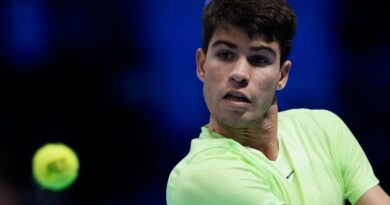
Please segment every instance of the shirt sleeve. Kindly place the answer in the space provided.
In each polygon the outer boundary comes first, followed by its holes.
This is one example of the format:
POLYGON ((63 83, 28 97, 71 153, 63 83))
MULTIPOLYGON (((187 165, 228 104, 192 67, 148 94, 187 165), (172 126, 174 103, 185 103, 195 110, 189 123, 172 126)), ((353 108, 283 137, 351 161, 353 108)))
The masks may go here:
POLYGON ((362 195, 370 189, 379 183, 379 182, 374 173, 369 161, 362 148, 352 133, 342 120, 337 116, 330 112, 325 112, 324 114, 329 116, 326 119, 334 125, 330 127, 335 137, 335 151, 338 166, 340 171, 343 182, 344 188, 344 198, 348 199, 354 205, 362 195))
POLYGON ((244 162, 230 158, 225 156, 224 158, 210 158, 200 161, 191 163, 185 167, 172 172, 168 185, 167 194, 167 199, 168 205, 255 205, 282 205, 284 203, 273 195, 269 186, 259 176, 255 176, 244 162))

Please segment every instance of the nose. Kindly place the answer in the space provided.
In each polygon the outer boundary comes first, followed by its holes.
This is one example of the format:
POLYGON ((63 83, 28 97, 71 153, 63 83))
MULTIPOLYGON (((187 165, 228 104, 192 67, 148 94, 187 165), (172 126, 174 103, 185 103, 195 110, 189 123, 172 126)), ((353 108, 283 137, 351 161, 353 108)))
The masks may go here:
POLYGON ((229 75, 229 81, 231 82, 236 86, 241 87, 239 88, 245 87, 248 85, 250 77, 250 65, 244 59, 239 61, 238 61, 229 75))

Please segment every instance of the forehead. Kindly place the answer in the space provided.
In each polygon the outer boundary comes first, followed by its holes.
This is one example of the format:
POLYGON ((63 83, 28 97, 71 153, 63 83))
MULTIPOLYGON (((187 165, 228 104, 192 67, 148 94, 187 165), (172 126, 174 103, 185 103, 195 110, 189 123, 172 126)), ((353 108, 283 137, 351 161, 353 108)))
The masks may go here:
POLYGON ((239 28, 231 26, 227 27, 229 28, 217 28, 214 33, 211 39, 209 44, 209 48, 214 42, 222 40, 227 41, 236 45, 240 48, 244 49, 250 47, 263 46, 271 48, 279 57, 280 55, 280 50, 279 43, 275 41, 268 41, 265 36, 261 36, 257 35, 251 37, 243 30, 239 28))

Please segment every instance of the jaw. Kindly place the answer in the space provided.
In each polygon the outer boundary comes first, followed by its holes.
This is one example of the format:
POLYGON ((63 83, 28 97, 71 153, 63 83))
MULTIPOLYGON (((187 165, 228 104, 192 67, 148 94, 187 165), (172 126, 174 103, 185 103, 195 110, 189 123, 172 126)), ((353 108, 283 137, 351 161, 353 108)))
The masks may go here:
POLYGON ((261 122, 261 117, 258 116, 261 114, 251 109, 247 107, 250 107, 246 105, 242 106, 234 106, 230 105, 227 107, 219 106, 217 111, 213 113, 211 113, 210 120, 217 124, 221 127, 228 127, 234 129, 234 128, 241 129, 245 128, 246 127, 250 127, 257 124, 261 122))
POLYGON ((269 118, 273 118, 277 114, 278 110, 276 98, 275 95, 268 103, 264 102, 260 105, 254 104, 258 101, 252 103, 248 103, 238 102, 240 103, 232 102, 225 103, 227 102, 222 101, 222 103, 216 104, 210 112, 210 123, 212 120, 214 124, 218 124, 222 127, 229 127, 233 129, 262 129, 264 123, 270 123, 269 118))

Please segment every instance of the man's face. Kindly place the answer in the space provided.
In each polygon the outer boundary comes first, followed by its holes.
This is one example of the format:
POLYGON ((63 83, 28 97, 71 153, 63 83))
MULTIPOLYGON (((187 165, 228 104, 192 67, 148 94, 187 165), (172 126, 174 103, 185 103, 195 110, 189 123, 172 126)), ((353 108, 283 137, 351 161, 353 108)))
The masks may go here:
POLYGON ((278 43, 274 42, 268 43, 259 36, 251 39, 246 33, 234 27, 227 30, 217 30, 212 37, 209 44, 207 55, 205 55, 202 49, 197 49, 197 74, 200 80, 204 82, 203 92, 206 103, 213 119, 227 126, 244 127, 262 120, 264 115, 272 104, 275 96, 275 90, 283 89, 287 81, 289 70, 292 62, 287 61, 280 65, 280 51, 278 43))

